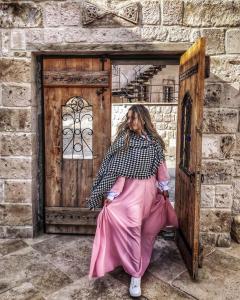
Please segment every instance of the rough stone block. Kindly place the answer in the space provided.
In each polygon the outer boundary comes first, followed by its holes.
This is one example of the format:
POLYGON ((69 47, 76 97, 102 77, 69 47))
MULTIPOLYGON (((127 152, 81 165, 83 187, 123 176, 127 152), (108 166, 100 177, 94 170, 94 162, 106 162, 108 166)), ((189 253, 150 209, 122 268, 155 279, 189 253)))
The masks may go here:
POLYGON ((232 185, 216 185, 215 205, 215 207, 220 208, 231 208, 232 204, 232 196, 233 192, 232 185))
POLYGON ((167 37, 168 33, 168 32, 167 28, 158 26, 143 26, 141 29, 141 38, 142 40, 153 41, 151 40, 165 41, 167 37))
POLYGON ((33 228, 34 227, 25 225, 26 226, 0 226, 0 238, 9 238, 13 239, 20 238, 33 238, 33 228))
POLYGON ((233 178, 232 184, 233 182, 233 197, 236 199, 240 199, 240 178, 233 178))
POLYGON ((240 108, 240 82, 236 82, 232 83, 228 83, 224 84, 224 89, 225 97, 221 99, 221 107, 236 108, 240 108))
POLYGON ((202 157, 205 158, 219 158, 220 156, 220 141, 219 136, 213 135, 204 134, 202 140, 202 157))
POLYGON ((4 181, 2 180, 0 180, 0 203, 4 202, 4 181))
POLYGON ((0 133, 0 155, 31 155, 32 153, 32 134, 30 133, 0 133))
POLYGON ((216 109, 208 108, 210 109, 205 109, 203 113, 203 132, 206 133, 233 133, 237 132, 238 124, 238 112, 236 109, 232 109, 224 108, 216 109))
POLYGON ((91 34, 89 37, 89 42, 94 43, 114 42, 118 43, 121 42, 140 41, 141 39, 140 32, 140 28, 95 28, 97 29, 92 29, 91 34))
POLYGON ((12 30, 11 35, 11 49, 20 49, 24 50, 26 49, 25 32, 24 30, 12 30))
POLYGON ((31 203, 31 190, 32 184, 31 186, 31 181, 16 181, 8 180, 4 182, 4 202, 15 203, 31 203))
POLYGON ((2 104, 5 106, 27 106, 31 105, 31 92, 30 85, 11 85, 3 84, 2 87, 2 104))
POLYGON ((151 25, 160 24, 160 2, 158 1, 144 1, 142 4, 142 23, 145 24, 151 25))
POLYGON ((201 207, 205 208, 208 207, 214 207, 215 195, 215 186, 209 185, 203 185, 205 184, 201 185, 201 207))
POLYGON ((233 176, 238 177, 240 177, 240 159, 234 159, 234 169, 233 176))
POLYGON ((234 240, 238 243, 240 243, 240 214, 235 216, 234 215, 231 229, 231 235, 234 240))
POLYGON ((31 48, 32 45, 41 44, 45 43, 44 42, 44 30, 42 29, 28 29, 26 33, 26 40, 27 48, 31 48))
POLYGON ((217 235, 217 241, 216 245, 219 247, 230 247, 231 245, 231 237, 230 233, 220 233, 218 234, 217 235))
POLYGON ((32 81, 31 80, 31 79, 30 61, 25 59, 13 59, 4 58, 0 59, 0 70, 1 68, 0 76, 0 80, 4 82, 19 82, 23 83, 32 81))
POLYGON ((64 39, 67 42, 73 43, 71 42, 86 42, 91 34, 91 30, 87 28, 83 28, 71 29, 70 31, 68 27, 66 30, 65 28, 64 39))
POLYGON ((233 162, 228 160, 222 161, 203 160, 202 163, 202 172, 204 175, 204 184, 231 184, 233 171, 233 162))
POLYGON ((224 0, 185 0, 184 3, 184 11, 183 24, 189 26, 201 26, 206 27, 239 26, 240 24, 240 2, 237 0, 230 1, 224 0))
POLYGON ((10 158, 4 157, 6 158, 0 158, 0 168, 1 172, 0 174, 0 178, 7 179, 31 179, 31 158, 10 158))
POLYGON ((219 107, 220 105, 220 101, 223 96, 223 85, 220 83, 207 83, 206 81, 205 86, 204 105, 204 106, 209 107, 219 107))
POLYGON ((75 26, 80 24, 81 15, 80 8, 80 3, 74 2, 70 1, 72 2, 66 2, 61 4, 60 10, 61 20, 61 24, 65 26, 75 26))
POLYGON ((163 14, 163 24, 166 25, 182 25, 183 9, 183 1, 179 0, 165 0, 162 2, 163 8, 162 7, 163 14))
POLYGON ((191 29, 186 27, 174 26, 169 28, 169 38, 168 36, 169 41, 174 42, 181 42, 179 41, 185 42, 190 41, 191 33, 191 29))
POLYGON ((209 55, 217 54, 221 54, 225 52, 225 30, 221 29, 217 29, 213 28, 215 29, 202 29, 201 35, 204 37, 206 37, 206 45, 207 45, 206 49, 206 53, 209 55))
POLYGON ((64 30, 60 28, 59 29, 47 28, 45 29, 44 30, 44 43, 49 44, 61 44, 63 41, 64 34, 64 30))
POLYGON ((31 109, 17 109, 1 108, 0 111, 0 131, 22 131, 29 132, 31 129, 31 109))
POLYGON ((32 207, 31 205, 19 204, 0 204, 0 225, 5 225, 3 226, 10 225, 32 225, 32 207))
POLYGON ((236 54, 234 53, 239 54, 240 52, 240 29, 228 29, 226 33, 226 51, 227 53, 236 54))
POLYGON ((231 158, 233 156, 235 144, 235 139, 234 135, 221 135, 220 140, 220 154, 219 158, 224 158, 222 159, 231 158))
POLYGON ((237 213, 240 214, 240 197, 239 199, 235 198, 233 198, 232 211, 235 215, 237 213))
POLYGON ((200 241, 202 245, 214 246, 216 245, 217 235, 216 233, 206 232, 200 232, 200 241))
POLYGON ((43 18, 44 26, 47 27, 56 27, 60 26, 61 22, 61 17, 59 3, 54 2, 50 2, 43 5, 43 18))
POLYGON ((37 27, 42 25, 42 10, 40 5, 32 3, 31 3, 10 2, 12 3, 0 3, 1 18, 0 27, 5 28, 11 28, 16 27, 14 28, 27 27, 37 27))
POLYGON ((240 158, 240 132, 237 132, 235 135, 236 139, 235 141, 235 145, 234 152, 233 151, 234 158, 240 158))
POLYGON ((211 56, 211 75, 214 75, 219 81, 230 82, 239 82, 240 71, 239 56, 233 55, 223 55, 217 56, 211 56))
POLYGON ((203 209, 201 210, 200 225, 201 231, 206 232, 213 232, 217 233, 224 232, 230 232, 231 226, 231 210, 203 209))

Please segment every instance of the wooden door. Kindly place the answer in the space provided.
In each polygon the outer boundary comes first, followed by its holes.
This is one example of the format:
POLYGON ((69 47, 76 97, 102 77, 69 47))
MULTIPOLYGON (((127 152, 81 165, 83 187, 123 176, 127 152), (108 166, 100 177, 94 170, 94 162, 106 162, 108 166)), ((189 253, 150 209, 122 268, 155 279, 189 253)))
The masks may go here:
POLYGON ((105 153, 111 142, 111 100, 110 91, 111 67, 109 59, 93 58, 44 58, 43 63, 44 114, 45 152, 45 233, 95 233, 96 219, 100 209, 96 211, 91 211, 85 206, 86 200, 90 193, 90 189, 105 153))
POLYGON ((180 58, 179 91, 178 118, 177 139, 176 176, 176 192, 175 196, 176 202, 175 207, 179 220, 179 231, 177 229, 176 242, 192 278, 197 279, 198 273, 198 268, 201 264, 202 248, 199 242, 199 228, 200 206, 201 179, 203 178, 201 174, 202 127, 203 101, 204 89, 205 67, 205 39, 200 37, 180 58))

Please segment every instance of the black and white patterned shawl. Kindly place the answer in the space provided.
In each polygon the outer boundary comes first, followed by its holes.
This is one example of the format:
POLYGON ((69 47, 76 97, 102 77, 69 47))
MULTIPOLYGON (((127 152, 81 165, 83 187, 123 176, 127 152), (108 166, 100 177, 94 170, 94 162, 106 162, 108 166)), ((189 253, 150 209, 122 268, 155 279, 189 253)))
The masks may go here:
POLYGON ((120 136, 109 148, 102 162, 96 177, 93 183, 90 196, 87 200, 87 207, 91 209, 102 207, 102 200, 106 198, 106 196, 119 176, 123 176, 128 178, 145 179, 150 177, 155 174, 160 163, 162 163, 165 159, 162 147, 157 139, 155 139, 148 131, 147 133, 151 140, 148 140, 132 131, 130 134, 129 146, 127 150, 123 150, 126 136, 124 131, 120 136))

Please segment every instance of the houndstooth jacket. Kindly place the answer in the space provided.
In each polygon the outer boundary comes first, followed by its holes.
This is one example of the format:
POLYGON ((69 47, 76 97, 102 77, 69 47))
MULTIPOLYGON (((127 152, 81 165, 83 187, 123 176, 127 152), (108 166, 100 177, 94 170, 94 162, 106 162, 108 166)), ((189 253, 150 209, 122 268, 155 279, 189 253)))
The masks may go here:
POLYGON ((160 163, 161 163, 166 159, 162 148, 159 142, 148 132, 147 133, 150 138, 150 141, 144 138, 133 131, 130 134, 129 147, 125 151, 124 148, 126 135, 124 131, 120 136, 109 148, 102 162, 99 170, 92 186, 90 196, 87 200, 87 207, 91 209, 98 207, 102 207, 102 200, 106 197, 108 192, 116 181, 119 176, 123 176, 129 178, 145 179, 150 177, 155 174, 160 163))

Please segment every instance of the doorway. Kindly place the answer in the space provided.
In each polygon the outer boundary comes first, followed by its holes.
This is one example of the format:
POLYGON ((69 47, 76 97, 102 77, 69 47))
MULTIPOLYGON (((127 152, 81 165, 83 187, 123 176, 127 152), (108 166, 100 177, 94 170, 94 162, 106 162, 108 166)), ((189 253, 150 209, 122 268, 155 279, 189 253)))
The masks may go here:
MULTIPOLYGON (((197 279, 197 271, 201 263, 201 250, 199 239, 200 193, 201 182, 203 178, 201 171, 201 152, 204 79, 208 73, 205 67, 205 38, 200 38, 179 58, 146 53, 139 56, 133 53, 127 55, 113 55, 106 53, 95 55, 43 57, 43 83, 44 153, 44 177, 45 181, 44 200, 44 221, 46 233, 65 233, 94 234, 96 226, 96 218, 102 207, 95 211, 91 211, 85 206, 86 198, 90 193, 90 187, 103 158, 111 142, 111 133, 112 93, 112 65, 120 65, 119 61, 125 61, 125 65, 139 65, 139 59, 142 65, 148 66, 140 76, 128 82, 127 94, 123 95, 115 94, 117 101, 125 99, 133 101, 123 105, 131 105, 137 99, 144 102, 149 106, 158 105, 155 109, 155 114, 160 115, 160 111, 156 112, 162 100, 166 101, 163 107, 175 105, 169 103, 174 97, 174 85, 171 78, 166 78, 162 87, 156 87, 153 83, 151 91, 146 83, 155 72, 162 71, 164 66, 179 64, 179 70, 176 151, 175 206, 180 224, 176 237, 177 244, 192 277, 197 279), (64 156, 64 150, 70 145, 70 149, 64 156), (89 139, 83 137, 83 130, 89 139), (83 115, 87 117, 82 124, 83 115), (140 85, 135 87, 136 80, 140 85)), ((127 89, 120 85, 120 89, 127 89)))

